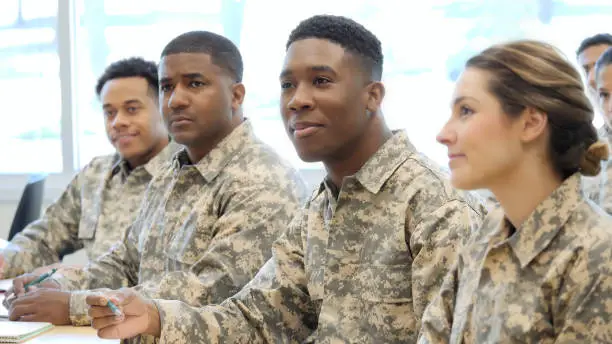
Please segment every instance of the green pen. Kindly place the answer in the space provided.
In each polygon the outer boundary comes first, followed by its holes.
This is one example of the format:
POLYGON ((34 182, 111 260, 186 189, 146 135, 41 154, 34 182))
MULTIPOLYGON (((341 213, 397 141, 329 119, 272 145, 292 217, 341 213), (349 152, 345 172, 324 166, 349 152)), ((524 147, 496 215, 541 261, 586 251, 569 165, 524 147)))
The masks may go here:
POLYGON ((44 274, 40 276, 36 279, 28 283, 24 286, 25 290, 28 291, 28 288, 39 284, 49 277, 54 274, 57 270, 56 268, 53 268, 51 271, 44 274))
POLYGON ((122 316, 122 313, 118 308, 112 301, 108 300, 107 305, 116 316, 122 316))

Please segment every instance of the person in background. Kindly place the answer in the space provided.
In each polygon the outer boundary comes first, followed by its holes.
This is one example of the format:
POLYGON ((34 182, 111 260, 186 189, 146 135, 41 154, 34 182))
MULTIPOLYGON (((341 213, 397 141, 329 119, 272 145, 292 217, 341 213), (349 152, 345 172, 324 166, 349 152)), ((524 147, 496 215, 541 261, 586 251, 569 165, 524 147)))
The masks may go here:
POLYGON ((600 161, 608 157, 608 146, 599 139, 592 123, 594 112, 578 72, 555 47, 541 42, 525 40, 495 45, 468 60, 465 70, 457 83, 452 101, 452 115, 439 134, 438 141, 447 146, 450 157, 451 181, 456 188, 466 190, 489 188, 499 201, 501 207, 488 215, 480 229, 463 249, 450 273, 446 277, 438 296, 425 310, 419 343, 605 343, 612 338, 612 240, 612 218, 583 195, 581 175, 595 176, 601 169, 600 161))
MULTIPOLYGON (((159 66, 160 104, 167 127, 173 139, 184 146, 152 181, 143 200, 141 209, 126 238, 116 244, 110 252, 70 275, 56 274, 47 282, 71 295, 70 304, 59 307, 50 314, 38 312, 40 298, 46 291, 42 289, 17 298, 10 304, 10 320, 47 321, 57 319, 59 324, 71 322, 76 325, 90 324, 85 299, 89 289, 130 287, 149 297, 183 301, 195 306, 218 302, 232 295, 250 280, 271 255, 271 245, 286 228, 306 195, 305 185, 297 172, 272 149, 256 137, 249 121, 241 111, 246 88, 242 85, 243 63, 237 47, 225 37, 206 31, 193 31, 179 35, 167 44, 162 52, 159 66), (54 318, 55 314, 62 314, 63 318, 54 318)), ((14 280, 14 293, 24 295, 23 285, 37 276, 29 275, 14 280)))
POLYGON ((578 63, 580 66, 587 82, 587 86, 588 92, 592 99, 597 99, 596 94, 596 83, 594 69, 595 64, 598 59, 605 50, 612 46, 612 35, 607 33, 600 33, 587 38, 582 41, 579 46, 576 53, 578 63))
MULTIPOLYGON (((602 112, 607 119, 612 119, 612 100, 610 94, 612 91, 612 44, 600 57, 597 61, 594 70, 596 81, 596 88, 598 104, 602 112)), ((609 142, 612 142, 611 135, 612 137, 610 127, 606 127, 605 134, 609 142)))
POLYGON ((63 255, 85 248, 89 260, 93 260, 107 252, 114 243, 124 237, 126 228, 134 220, 146 186, 159 172, 160 165, 170 160, 171 155, 179 149, 176 143, 169 144, 169 137, 158 107, 158 77, 156 64, 139 58, 129 58, 110 64, 99 78, 95 90, 101 102, 107 136, 116 151, 111 155, 95 157, 75 176, 59 198, 46 209, 41 219, 32 223, 14 237, 9 246, 0 253, 0 278, 12 278, 24 273, 31 272, 38 268, 37 273, 42 273, 58 265, 63 255))
POLYGON ((286 131, 302 161, 323 161, 327 175, 280 239, 274 244, 272 257, 245 288, 219 305, 196 308, 180 301, 150 300, 128 289, 88 298, 94 327, 102 338, 127 338, 143 333, 159 337, 161 343, 236 343, 309 342, 396 343, 415 342, 423 308, 436 292, 460 245, 472 233, 472 227, 479 224, 485 208, 454 191, 440 167, 416 151, 404 131, 390 131, 380 110, 386 89, 381 82, 383 63, 381 43, 375 35, 358 23, 345 17, 320 15, 302 21, 289 36, 284 65, 280 76, 281 112, 286 131), (123 319, 114 318, 102 304, 109 297, 115 300, 126 315, 123 319))
MULTIPOLYGON (((598 130, 598 136, 610 146, 612 143, 612 128, 609 124, 609 120, 612 119, 612 102, 610 99, 610 91, 612 91, 612 44, 600 57, 593 68, 593 74, 595 75, 597 104, 605 119, 604 126, 598 130)), ((584 185, 585 191, 589 198, 595 202, 608 213, 612 215, 612 185, 610 182, 612 179, 612 165, 607 161, 602 161, 602 172, 595 177, 584 177, 584 185)))

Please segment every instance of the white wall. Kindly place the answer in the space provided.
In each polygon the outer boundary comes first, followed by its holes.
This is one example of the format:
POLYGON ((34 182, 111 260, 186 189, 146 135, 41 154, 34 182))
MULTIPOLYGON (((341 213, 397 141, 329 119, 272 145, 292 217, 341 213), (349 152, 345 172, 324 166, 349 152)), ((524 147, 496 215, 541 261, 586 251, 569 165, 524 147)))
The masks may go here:
POLYGON ((0 203, 0 238, 7 239, 10 227, 17 204, 17 202, 12 202, 4 201, 0 203))

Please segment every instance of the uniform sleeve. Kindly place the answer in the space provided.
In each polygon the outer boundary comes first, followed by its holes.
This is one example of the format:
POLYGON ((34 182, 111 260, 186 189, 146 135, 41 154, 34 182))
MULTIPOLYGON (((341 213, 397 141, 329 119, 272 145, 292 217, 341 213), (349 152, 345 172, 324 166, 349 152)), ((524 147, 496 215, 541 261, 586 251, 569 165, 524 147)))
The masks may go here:
POLYGON ((50 265, 60 261, 60 253, 70 253, 82 248, 83 244, 78 238, 79 225, 81 216, 81 186, 83 170, 79 175, 75 176, 58 200, 48 207, 40 219, 30 224, 12 239, 10 245, 1 252, 5 259, 4 270, 4 278, 12 278, 40 267, 50 265))
POLYGON ((159 190, 149 185, 142 200, 135 220, 125 232, 124 238, 116 242, 108 252, 91 261, 83 268, 62 269, 52 277, 60 286, 62 290, 71 291, 70 308, 70 316, 74 325, 83 325, 89 323, 89 319, 86 315, 88 310, 85 301, 85 292, 94 290, 117 289, 124 287, 134 287, 138 282, 138 273, 140 266, 139 238, 143 231, 144 221, 156 208, 150 205, 159 198, 159 190))
POLYGON ((303 229, 303 221, 298 217, 291 224, 288 231, 274 244, 272 257, 258 273, 254 279, 237 294, 228 299, 218 306, 208 306, 200 308, 191 307, 179 301, 158 300, 156 303, 160 313, 161 327, 162 325, 160 343, 194 342, 203 343, 233 342, 240 343, 267 343, 274 342, 301 343, 314 329, 317 322, 317 310, 308 293, 304 261, 304 250, 300 234, 303 229))
POLYGON ((414 313, 419 321, 427 304, 437 295, 444 278, 456 260, 458 252, 480 225, 482 220, 482 214, 462 200, 451 200, 434 209, 428 210, 429 204, 435 203, 424 200, 418 200, 419 208, 406 216, 410 218, 408 227, 409 235, 409 246, 413 257, 412 270, 412 287, 414 307, 414 313))
POLYGON ((83 268, 63 268, 54 275, 53 280, 59 283, 61 290, 71 291, 70 306, 70 317, 73 325, 89 325, 89 319, 87 316, 88 308, 85 302, 86 291, 92 289, 108 288, 117 289, 132 286, 137 283, 138 260, 138 253, 134 239, 130 234, 124 240, 116 243, 111 250, 83 268))
POLYGON ((458 283, 459 267, 460 265, 459 260, 451 269, 445 278, 438 294, 426 308, 423 315, 422 322, 422 326, 418 342, 420 344, 424 344, 429 343, 433 344, 442 343, 448 343, 450 336, 452 327, 452 323, 458 283))

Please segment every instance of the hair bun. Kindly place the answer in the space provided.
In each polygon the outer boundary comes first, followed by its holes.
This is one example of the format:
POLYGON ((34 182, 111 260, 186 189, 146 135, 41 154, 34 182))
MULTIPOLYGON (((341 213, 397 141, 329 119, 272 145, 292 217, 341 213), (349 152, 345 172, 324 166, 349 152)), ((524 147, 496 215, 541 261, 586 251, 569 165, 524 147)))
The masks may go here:
POLYGON ((590 176, 594 176, 600 173, 601 167, 601 161, 608 160, 609 156, 609 148, 607 143, 600 140, 590 145, 584 155, 582 160, 580 164, 580 171, 583 175, 590 176))

